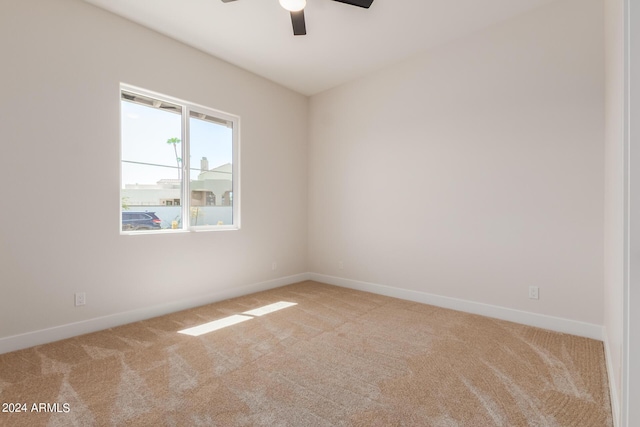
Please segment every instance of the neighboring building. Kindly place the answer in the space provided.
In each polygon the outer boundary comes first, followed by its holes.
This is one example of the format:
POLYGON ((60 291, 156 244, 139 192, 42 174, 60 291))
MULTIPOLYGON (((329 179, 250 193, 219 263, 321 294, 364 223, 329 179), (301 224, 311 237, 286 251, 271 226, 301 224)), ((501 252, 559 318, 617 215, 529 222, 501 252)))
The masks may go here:
POLYGON ((198 176, 198 179, 191 182, 191 206, 232 206, 232 164, 228 163, 213 169, 209 170, 206 156, 201 161, 201 172, 198 176))
MULTIPOLYGON (((201 171, 197 179, 191 181, 191 206, 232 206, 232 164, 228 163, 213 169, 208 170, 208 161, 205 156, 201 161, 201 171)), ((125 204, 129 206, 179 206, 181 197, 181 180, 175 179, 161 179, 155 184, 125 184, 125 188, 121 190, 121 196, 125 204)))

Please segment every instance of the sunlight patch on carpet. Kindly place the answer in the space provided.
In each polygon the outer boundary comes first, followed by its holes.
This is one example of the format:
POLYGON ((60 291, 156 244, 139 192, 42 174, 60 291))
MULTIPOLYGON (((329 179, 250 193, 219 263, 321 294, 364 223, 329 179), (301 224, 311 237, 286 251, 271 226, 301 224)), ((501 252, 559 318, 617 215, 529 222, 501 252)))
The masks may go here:
POLYGON ((229 316, 224 318, 213 321, 179 331, 177 332, 179 333, 192 336, 198 336, 253 319, 254 317, 258 317, 293 306, 297 305, 297 303, 282 301, 276 303, 270 304, 238 314, 229 316))
POLYGON ((240 323, 245 321, 253 319, 253 317, 241 315, 233 315, 224 318, 193 327, 182 330, 177 332, 179 333, 192 336, 199 336, 217 330, 240 323))
POLYGON ((260 316, 274 312, 286 308, 297 305, 297 303, 282 301, 275 303, 271 304, 248 311, 242 313, 243 315, 247 315, 260 317, 260 316))

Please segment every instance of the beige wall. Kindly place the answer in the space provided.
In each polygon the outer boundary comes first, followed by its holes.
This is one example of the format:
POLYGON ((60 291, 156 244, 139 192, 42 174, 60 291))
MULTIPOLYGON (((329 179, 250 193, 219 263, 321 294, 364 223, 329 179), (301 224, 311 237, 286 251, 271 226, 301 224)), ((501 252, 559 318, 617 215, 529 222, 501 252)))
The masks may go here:
POLYGON ((310 118, 309 233, 310 270, 316 273, 478 302, 599 325, 603 323, 604 77, 603 5, 600 0, 562 0, 311 98, 310 118), (540 286, 540 301, 526 298, 529 285, 540 286))
POLYGON ((228 295, 243 286, 307 272, 307 98, 79 0, 3 0, 0 4, 0 47, 2 84, 0 88, 0 125, 2 140, 0 182, 4 183, 0 216, 0 338, 110 315, 191 300, 195 302, 204 295, 228 295), (127 83, 241 116, 242 230, 236 231, 137 236, 119 236, 119 82, 127 83), (86 291, 88 305, 75 309, 73 293, 86 291), (81 209, 69 202, 79 194, 85 195, 81 209), (278 262, 278 270, 272 271, 272 261, 278 262), (27 197, 37 190, 38 198, 27 197))

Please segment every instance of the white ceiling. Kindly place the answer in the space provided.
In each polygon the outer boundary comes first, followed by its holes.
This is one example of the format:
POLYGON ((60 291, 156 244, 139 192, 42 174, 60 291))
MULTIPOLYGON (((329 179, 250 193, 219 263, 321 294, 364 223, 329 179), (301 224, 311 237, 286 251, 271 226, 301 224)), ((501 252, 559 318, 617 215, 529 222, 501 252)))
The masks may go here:
POLYGON ((307 36, 293 36, 289 13, 280 6, 277 0, 240 0, 228 3, 216 0, 84 0, 87 2, 122 16, 287 87, 306 95, 312 95, 341 84, 374 70, 525 12, 555 0, 375 0, 369 10, 329 0, 307 0, 305 11, 307 36))

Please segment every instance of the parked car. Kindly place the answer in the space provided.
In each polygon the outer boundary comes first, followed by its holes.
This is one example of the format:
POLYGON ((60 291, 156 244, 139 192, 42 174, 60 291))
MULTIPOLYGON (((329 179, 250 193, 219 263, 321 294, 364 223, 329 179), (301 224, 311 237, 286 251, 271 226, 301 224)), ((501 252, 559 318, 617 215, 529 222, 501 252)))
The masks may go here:
POLYGON ((122 231, 143 230, 154 230, 161 229, 161 221, 155 214, 155 212, 144 212, 122 211, 122 231))

